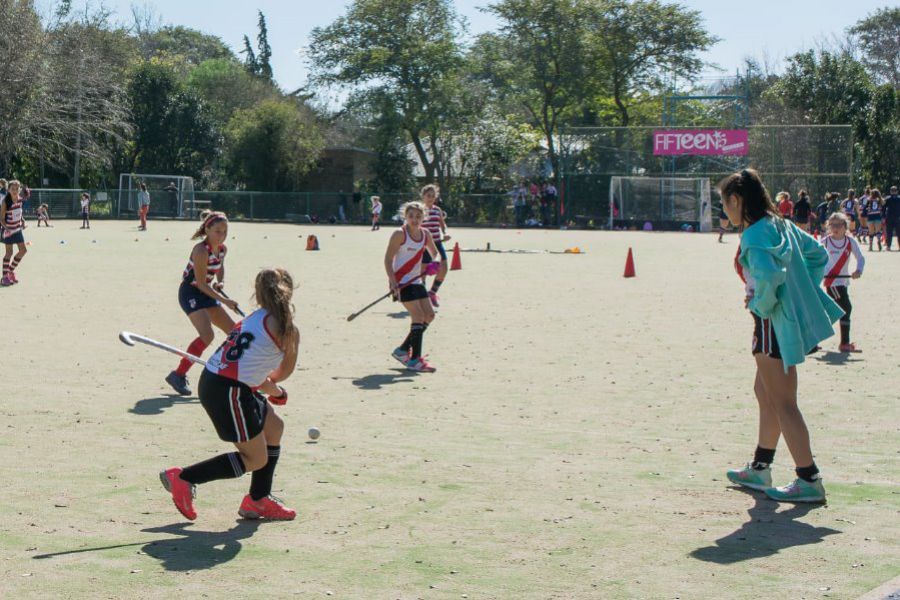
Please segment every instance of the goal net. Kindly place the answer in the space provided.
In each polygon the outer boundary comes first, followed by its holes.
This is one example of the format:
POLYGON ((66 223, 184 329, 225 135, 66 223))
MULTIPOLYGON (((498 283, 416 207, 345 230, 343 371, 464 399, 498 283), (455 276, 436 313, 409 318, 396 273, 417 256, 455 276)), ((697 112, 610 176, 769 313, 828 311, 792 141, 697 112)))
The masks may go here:
POLYGON ((609 228, 631 228, 661 230, 685 230, 689 228, 705 232, 712 231, 712 211, 709 178, 618 176, 612 176, 610 183, 609 195, 610 209, 609 228))
POLYGON ((139 198, 138 194, 141 190, 140 185, 145 184, 150 195, 151 209, 152 214, 173 217, 194 217, 203 208, 198 206, 195 198, 193 178, 188 176, 149 174, 122 173, 119 180, 119 196, 118 203, 119 211, 137 212, 139 208, 139 198))

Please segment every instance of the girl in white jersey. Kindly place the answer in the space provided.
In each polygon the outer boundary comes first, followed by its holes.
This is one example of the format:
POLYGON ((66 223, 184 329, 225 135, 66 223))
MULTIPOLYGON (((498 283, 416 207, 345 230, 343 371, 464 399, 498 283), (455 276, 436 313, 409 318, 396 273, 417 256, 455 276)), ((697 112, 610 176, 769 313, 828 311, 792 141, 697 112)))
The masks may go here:
POLYGON ((382 204, 379 196, 372 196, 371 199, 372 223, 372 231, 379 230, 380 228, 380 219, 382 211, 382 204))
MULTIPOLYGON (((201 215, 203 222, 191 239, 204 238, 192 250, 189 261, 183 272, 178 294, 179 304, 196 330, 198 335, 186 349, 189 354, 200 356, 214 339, 213 324, 227 334, 234 326, 234 321, 220 305, 224 305, 237 312, 237 303, 221 294, 225 276, 224 262, 227 250, 224 243, 228 230, 228 219, 223 212, 204 211, 201 215)), ((193 363, 183 358, 177 368, 164 379, 179 395, 188 396, 192 394, 187 378, 187 374, 193 363)))
POLYGON ((840 352, 861 352, 850 340, 850 318, 852 306, 849 296, 849 289, 850 279, 857 279, 862 275, 865 264, 865 258, 856 240, 847 234, 851 220, 843 213, 834 213, 829 217, 828 224, 829 235, 821 241, 829 256, 825 271, 824 282, 825 288, 830 297, 843 309, 845 314, 841 317, 840 322, 841 339, 839 348, 840 352), (851 253, 856 261, 856 269, 851 273, 849 269, 849 261, 851 253))
POLYGON ((433 239, 421 226, 425 213, 425 206, 419 202, 409 202, 401 206, 400 213, 405 219, 405 225, 391 235, 384 259, 384 265, 389 281, 390 288, 408 311, 411 319, 410 332, 401 345, 393 351, 392 356, 411 370, 422 372, 433 372, 437 369, 427 362, 422 355, 423 335, 435 315, 422 279, 424 275, 422 264, 424 254, 427 250, 433 257, 438 255, 433 239))
POLYGON ((294 323, 293 282, 291 275, 284 269, 264 269, 255 278, 255 296, 260 308, 237 324, 209 361, 199 380, 200 401, 213 423, 220 439, 234 444, 237 450, 184 468, 172 467, 160 473, 161 482, 171 494, 175 505, 186 518, 194 520, 197 515, 192 503, 196 485, 219 479, 238 478, 248 471, 253 471, 249 493, 244 497, 238 512, 242 517, 251 519, 292 520, 297 514, 271 495, 274 472, 279 458, 284 422, 276 413, 273 405, 285 405, 288 393, 277 384, 287 379, 296 367, 300 334, 294 323))

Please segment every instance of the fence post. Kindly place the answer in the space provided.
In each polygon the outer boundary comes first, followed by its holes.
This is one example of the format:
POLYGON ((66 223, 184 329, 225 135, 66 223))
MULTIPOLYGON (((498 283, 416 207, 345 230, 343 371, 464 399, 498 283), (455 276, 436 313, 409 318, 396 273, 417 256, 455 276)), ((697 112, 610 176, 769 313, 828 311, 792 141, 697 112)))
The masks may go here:
POLYGON ((306 200, 306 215, 311 218, 310 205, 310 192, 305 192, 306 200))
POLYGON ((254 195, 251 191, 250 198, 250 220, 254 219, 254 195))

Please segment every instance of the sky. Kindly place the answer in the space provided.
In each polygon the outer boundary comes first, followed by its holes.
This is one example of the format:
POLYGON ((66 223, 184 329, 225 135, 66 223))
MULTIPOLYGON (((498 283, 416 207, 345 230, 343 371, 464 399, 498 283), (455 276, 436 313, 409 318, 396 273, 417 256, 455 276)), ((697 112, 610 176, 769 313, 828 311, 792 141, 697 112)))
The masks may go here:
MULTIPOLYGON (((759 0, 753 2, 728 0, 681 0, 680 4, 700 12, 709 31, 722 40, 702 58, 719 65, 728 74, 733 74, 747 56, 766 58, 776 67, 787 56, 816 45, 818 41, 835 36, 841 36, 846 28, 877 9, 892 6, 890 2, 870 0, 759 0)), ((243 47, 242 38, 246 33, 254 43, 257 30, 257 9, 262 10, 266 17, 273 54, 272 63, 276 80, 285 91, 292 91, 305 83, 309 71, 302 53, 313 27, 325 27, 343 13, 350 2, 341 0, 141 0, 103 0, 103 5, 114 11, 121 21, 131 23, 131 5, 151 8, 166 24, 183 25, 219 36, 236 51, 243 47)), ((493 30, 499 26, 494 17, 477 9, 490 4, 491 0, 454 0, 457 11, 468 20, 471 35, 493 30)), ((73 4, 83 6, 85 0, 76 0, 73 4)), ((708 75, 716 73, 708 68, 708 75)), ((52 0, 44 0, 45 6, 52 0)))

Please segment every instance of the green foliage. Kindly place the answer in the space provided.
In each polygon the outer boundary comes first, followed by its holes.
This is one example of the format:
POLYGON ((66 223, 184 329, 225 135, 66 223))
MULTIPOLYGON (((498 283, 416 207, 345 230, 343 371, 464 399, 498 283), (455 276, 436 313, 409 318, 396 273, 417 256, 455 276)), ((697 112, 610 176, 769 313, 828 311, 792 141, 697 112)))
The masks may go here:
POLYGON ((311 116, 301 111, 295 103, 289 100, 268 100, 255 107, 237 111, 228 124, 226 131, 226 169, 229 176, 241 187, 252 190, 271 191, 292 191, 297 189, 303 178, 314 166, 323 146, 323 140, 316 124, 311 116))
POLYGON ((360 102, 380 107, 386 98, 396 108, 402 127, 411 140, 430 180, 439 170, 438 148, 443 129, 448 125, 446 108, 451 104, 462 59, 460 42, 463 26, 453 9, 450 0, 354 0, 344 15, 327 27, 313 29, 309 53, 313 67, 313 81, 318 84, 343 86, 352 89, 360 102))
POLYGON ((139 172, 187 175, 200 178, 204 170, 215 160, 220 148, 220 137, 211 114, 200 97, 182 85, 173 67, 161 61, 153 60, 136 65, 129 76, 128 90, 134 129, 131 151, 132 171, 139 172))
POLYGON ((279 94, 271 84, 251 75, 240 63, 233 59, 215 59, 205 61, 189 72, 186 82, 186 86, 205 99, 216 121, 223 127, 237 110, 250 108, 265 100, 277 98, 279 94))
POLYGON ((856 24, 848 30, 850 34, 855 36, 863 53, 862 62, 869 70, 877 81, 891 84, 895 89, 900 87, 900 7, 886 7, 878 10, 856 24))
POLYGON ((151 33, 146 33, 140 37, 140 43, 142 55, 145 60, 155 57, 171 56, 180 57, 189 65, 198 65, 206 60, 219 59, 235 59, 233 52, 219 37, 202 33, 196 30, 181 26, 167 26, 151 33))

